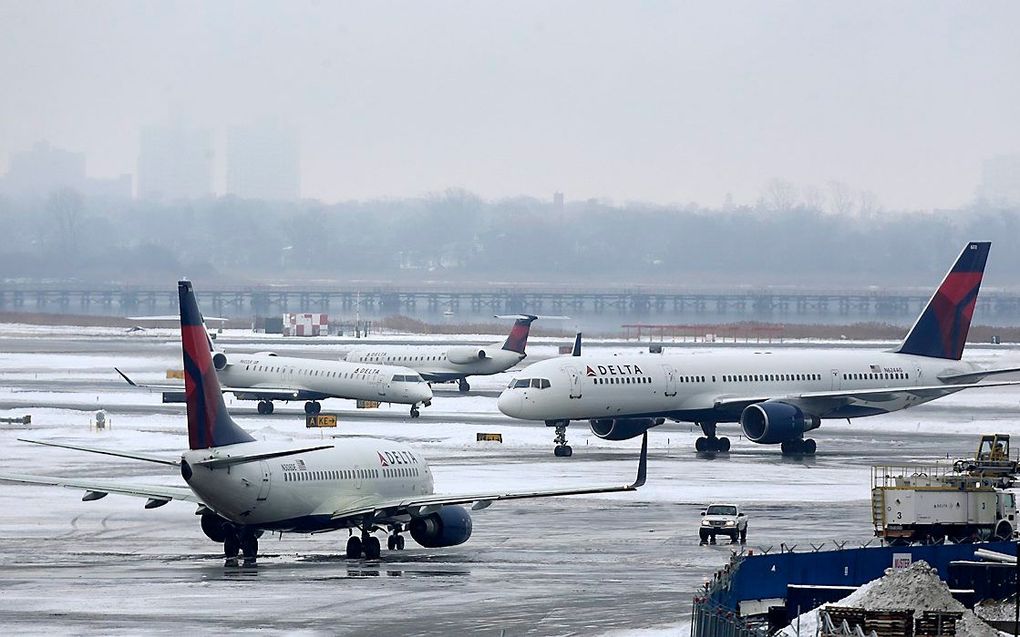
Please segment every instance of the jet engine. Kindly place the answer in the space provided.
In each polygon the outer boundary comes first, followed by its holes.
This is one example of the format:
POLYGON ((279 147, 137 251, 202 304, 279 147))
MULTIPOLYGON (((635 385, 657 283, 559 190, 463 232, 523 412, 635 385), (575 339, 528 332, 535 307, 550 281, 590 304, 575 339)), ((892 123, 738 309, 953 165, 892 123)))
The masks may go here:
POLYGON ((410 523, 410 536, 420 545, 427 548, 445 547, 457 545, 465 542, 470 538, 472 530, 472 520, 467 510, 460 506, 449 505, 443 507, 438 511, 422 517, 413 518, 410 523))
POLYGON ((226 355, 222 352, 213 352, 212 359, 213 363, 216 370, 219 371, 223 370, 228 364, 228 360, 226 355))
POLYGON ((820 419, 816 416, 804 413, 799 407, 779 401, 768 401, 750 405, 744 409, 740 417, 740 423, 746 437, 753 442, 761 444, 776 444, 801 438, 804 433, 820 426, 820 419))
POLYGON ((590 423, 592 431, 597 437, 608 440, 615 441, 627 440, 639 436, 652 427, 663 424, 664 418, 626 418, 622 419, 592 419, 590 423))
POLYGON ((220 543, 224 542, 227 531, 231 523, 210 510, 205 510, 201 516, 201 526, 202 530, 208 538, 215 542, 220 543))
POLYGON ((484 349, 472 347, 452 347, 447 352, 447 357, 450 362, 456 364, 469 364, 480 360, 484 360, 489 357, 484 349))

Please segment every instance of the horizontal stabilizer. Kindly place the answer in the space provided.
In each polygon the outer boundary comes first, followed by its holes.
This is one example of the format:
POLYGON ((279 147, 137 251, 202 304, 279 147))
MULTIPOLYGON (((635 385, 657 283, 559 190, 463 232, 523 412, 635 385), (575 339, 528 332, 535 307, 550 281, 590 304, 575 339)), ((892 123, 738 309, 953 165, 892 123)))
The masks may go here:
POLYGON ((0 481, 56 486, 79 489, 87 491, 82 500, 89 501, 100 499, 107 494, 113 494, 140 497, 165 503, 171 500, 181 500, 201 503, 200 499, 188 487, 163 485, 135 485, 118 481, 69 478, 12 474, 0 474, 0 481))
POLYGON ((172 466, 180 466, 180 461, 177 459, 170 459, 153 455, 91 447, 18 438, 19 441, 28 443, 74 450, 126 458, 172 466))
POLYGON ((940 375, 939 379, 947 383, 966 383, 979 380, 988 376, 1015 373, 1020 372, 1020 367, 1004 368, 976 371, 964 373, 940 375))
POLYGON ((299 454, 320 450, 329 449, 333 448, 333 445, 322 445, 318 446, 262 453, 237 456, 228 456, 212 458, 192 463, 193 465, 212 469, 226 467, 246 463, 299 454))

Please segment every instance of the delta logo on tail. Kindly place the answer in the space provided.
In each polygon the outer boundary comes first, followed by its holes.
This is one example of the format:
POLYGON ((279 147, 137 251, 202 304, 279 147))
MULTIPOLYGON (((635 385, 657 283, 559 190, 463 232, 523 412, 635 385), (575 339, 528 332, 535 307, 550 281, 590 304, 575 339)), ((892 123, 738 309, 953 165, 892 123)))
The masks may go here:
POLYGON ((961 360, 972 318, 991 242, 972 242, 965 247, 937 290, 898 351, 902 353, 954 360, 961 360))

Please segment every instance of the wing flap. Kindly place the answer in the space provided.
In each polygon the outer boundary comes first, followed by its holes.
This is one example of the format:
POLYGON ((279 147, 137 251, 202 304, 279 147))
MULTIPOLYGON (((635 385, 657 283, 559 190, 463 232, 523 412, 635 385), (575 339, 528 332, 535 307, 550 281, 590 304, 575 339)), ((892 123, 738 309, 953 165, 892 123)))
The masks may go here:
POLYGON ((840 400, 844 401, 853 399, 878 401, 895 399, 899 395, 911 395, 922 397, 939 396, 967 389, 1020 385, 1020 381, 999 381, 987 383, 945 384, 918 386, 910 386, 822 391, 788 395, 756 396, 741 396, 719 398, 715 402, 715 409, 734 409, 771 400, 798 402, 840 400))

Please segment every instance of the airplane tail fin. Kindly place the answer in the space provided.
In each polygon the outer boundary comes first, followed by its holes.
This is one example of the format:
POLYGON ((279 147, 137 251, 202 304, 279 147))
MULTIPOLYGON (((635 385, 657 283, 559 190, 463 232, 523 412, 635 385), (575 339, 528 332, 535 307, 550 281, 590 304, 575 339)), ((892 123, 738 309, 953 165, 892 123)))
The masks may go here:
POLYGON ((944 359, 961 360, 990 247, 990 242, 970 242, 965 247, 922 312, 896 352, 944 359))
POLYGON ((212 357, 211 345, 198 305, 191 281, 182 280, 178 283, 183 361, 185 374, 185 389, 187 408, 189 443, 190 449, 203 449, 254 441, 253 437, 236 424, 227 412, 212 357))
POLYGON ((525 350, 530 330, 530 325, 540 317, 533 315, 517 315, 515 322, 502 348, 503 349, 521 354, 525 354, 525 350))

